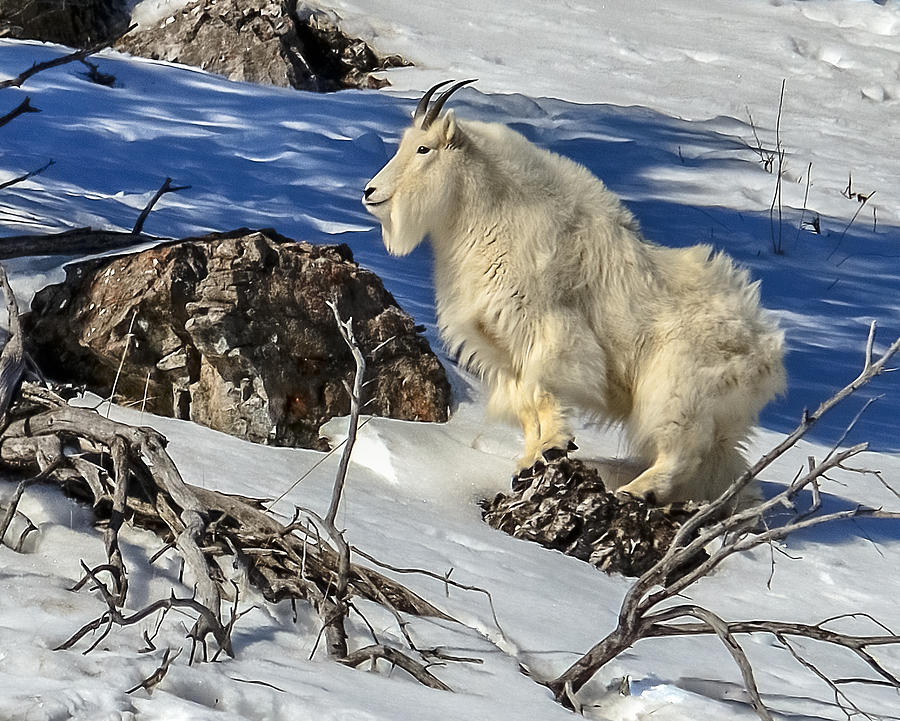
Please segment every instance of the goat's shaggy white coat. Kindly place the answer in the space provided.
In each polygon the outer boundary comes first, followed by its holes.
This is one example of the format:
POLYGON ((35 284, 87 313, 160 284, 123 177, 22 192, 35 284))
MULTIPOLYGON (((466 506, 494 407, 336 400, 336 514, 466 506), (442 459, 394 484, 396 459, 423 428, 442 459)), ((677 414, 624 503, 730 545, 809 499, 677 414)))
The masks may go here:
POLYGON ((564 411, 573 407, 624 425, 633 453, 648 469, 619 491, 658 502, 713 499, 747 467, 739 449, 762 407, 784 388, 782 333, 759 307, 759 287, 725 255, 703 245, 682 249, 664 248, 644 239, 633 216, 603 183, 581 165, 532 144, 520 134, 500 124, 457 121, 452 111, 431 121, 418 121, 407 130, 393 159, 368 183, 363 203, 382 223, 384 243, 391 254, 406 255, 428 236, 434 249, 437 311, 441 331, 450 349, 480 372, 491 391, 490 409, 521 422, 526 440, 521 466, 529 466, 547 449, 566 446, 571 437, 564 411))

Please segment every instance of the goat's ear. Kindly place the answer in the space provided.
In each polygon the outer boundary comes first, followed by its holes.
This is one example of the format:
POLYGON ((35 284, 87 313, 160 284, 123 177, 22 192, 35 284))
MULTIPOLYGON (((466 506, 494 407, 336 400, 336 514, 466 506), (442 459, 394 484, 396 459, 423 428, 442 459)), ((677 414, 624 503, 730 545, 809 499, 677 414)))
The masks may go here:
POLYGON ((441 141, 446 146, 451 146, 455 145, 456 136, 459 133, 453 110, 449 110, 440 118, 441 141))

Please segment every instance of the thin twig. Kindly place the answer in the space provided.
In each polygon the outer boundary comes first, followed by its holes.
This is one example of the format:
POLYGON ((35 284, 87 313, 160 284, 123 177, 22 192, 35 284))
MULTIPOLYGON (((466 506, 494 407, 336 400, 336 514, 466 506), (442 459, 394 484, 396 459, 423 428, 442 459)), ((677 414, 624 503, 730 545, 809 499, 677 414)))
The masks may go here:
POLYGON ((334 525, 346 479, 350 459, 358 430, 364 377, 366 368, 366 361, 356 341, 352 328, 352 317, 345 321, 341 319, 335 300, 327 302, 332 311, 343 339, 350 349, 356 364, 353 389, 351 393, 351 406, 347 439, 341 457, 330 505, 325 518, 326 523, 334 525))
POLYGON ((107 407, 106 416, 108 419, 113 402, 114 404, 118 384, 131 342, 134 336, 133 332, 133 328, 137 313, 137 309, 135 309, 131 317, 128 330, 125 337, 125 342, 109 396, 107 400, 107 407))
POLYGON ((795 246, 799 238, 800 234, 802 231, 804 226, 805 218, 808 208, 808 201, 811 182, 811 176, 812 160, 808 164, 806 175, 806 183, 802 210, 795 237, 795 246))
POLYGON ((27 113, 41 112, 39 109, 30 104, 30 97, 26 97, 18 106, 8 113, 0 117, 0 127, 4 126, 20 115, 27 113))
MULTIPOLYGON (((868 196, 864 196, 852 217, 843 230, 834 247, 826 257, 826 261, 831 259, 831 258, 840 247, 847 233, 854 222, 871 197, 875 195, 876 191, 872 191, 868 196)), ((837 264, 841 265, 843 261, 837 264)))
POLYGON ((0 186, 0 190, 2 190, 29 179, 42 173, 56 163, 51 158, 44 166, 16 177, 8 181, 3 182, 0 186))
POLYGON ((378 659, 384 659, 408 672, 421 683, 427 687, 445 691, 453 690, 432 674, 423 666, 398 650, 384 645, 372 645, 360 649, 339 660, 344 665, 355 667, 367 661, 378 659))
POLYGON ((79 61, 112 45, 138 25, 133 24, 121 33, 94 44, 89 47, 45 62, 33 64, 31 68, 21 73, 14 78, 0 82, 0 89, 11 87, 19 87, 26 81, 37 73, 73 62, 79 61))
POLYGON ((782 237, 782 184, 784 171, 783 167, 785 152, 782 146, 780 130, 786 80, 783 79, 781 89, 776 122, 776 154, 777 162, 775 191, 770 208, 770 231, 773 250, 778 255, 783 254, 782 237), (777 240, 773 216, 775 211, 776 203, 778 213, 777 240))
POLYGON ((142 688, 151 693, 155 688, 164 678, 168 671, 170 666, 181 654, 184 649, 179 649, 177 653, 171 656, 171 649, 167 648, 164 653, 160 666, 149 676, 143 680, 139 684, 124 693, 130 694, 142 688))

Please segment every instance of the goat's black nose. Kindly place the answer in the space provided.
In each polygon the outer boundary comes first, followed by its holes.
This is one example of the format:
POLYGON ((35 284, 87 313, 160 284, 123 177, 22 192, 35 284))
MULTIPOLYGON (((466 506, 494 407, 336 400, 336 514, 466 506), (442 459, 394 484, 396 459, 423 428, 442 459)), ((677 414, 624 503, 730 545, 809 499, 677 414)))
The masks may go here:
POLYGON ((367 200, 376 190, 377 189, 373 186, 369 186, 371 187, 367 187, 364 191, 364 196, 367 200))

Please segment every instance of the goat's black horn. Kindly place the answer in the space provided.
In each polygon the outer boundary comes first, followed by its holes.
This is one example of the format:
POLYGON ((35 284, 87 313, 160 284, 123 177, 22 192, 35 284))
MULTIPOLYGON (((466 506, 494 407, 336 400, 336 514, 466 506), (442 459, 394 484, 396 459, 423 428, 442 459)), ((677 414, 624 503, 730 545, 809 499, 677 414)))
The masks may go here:
POLYGON ((428 111, 424 117, 420 126, 423 129, 427 129, 434 121, 438 116, 448 98, 455 92, 464 86, 476 81, 476 79, 469 79, 455 84, 441 94, 428 111))
POLYGON ((429 103, 435 92, 440 88, 453 81, 450 80, 445 80, 431 87, 422 97, 417 106, 413 116, 414 124, 421 125, 421 122, 427 113, 429 103))

